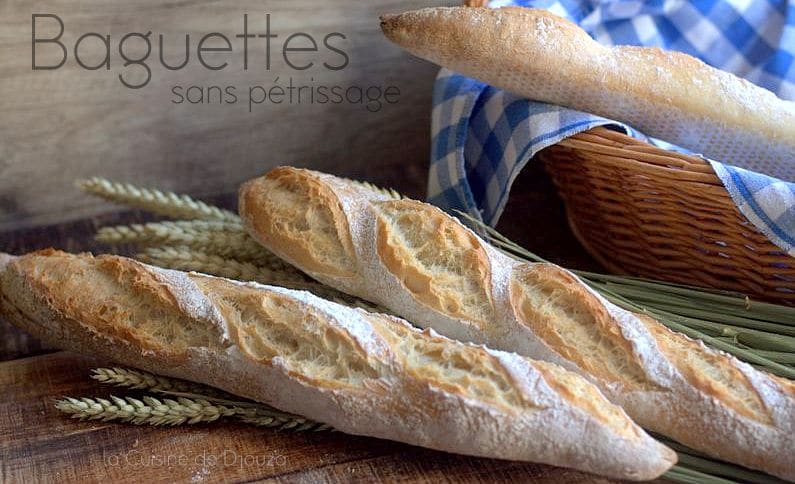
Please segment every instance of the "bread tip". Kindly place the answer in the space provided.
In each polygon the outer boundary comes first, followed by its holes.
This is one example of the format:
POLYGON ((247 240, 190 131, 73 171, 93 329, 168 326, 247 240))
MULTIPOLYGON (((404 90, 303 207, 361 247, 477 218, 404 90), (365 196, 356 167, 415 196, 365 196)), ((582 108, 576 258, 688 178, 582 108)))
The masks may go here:
POLYGON ((384 34, 389 37, 390 32, 393 32, 399 16, 399 14, 394 14, 390 13, 388 14, 384 14, 379 17, 380 21, 380 26, 384 34))
POLYGON ((17 257, 3 252, 0 252, 0 272, 4 271, 6 266, 17 257))
POLYGON ((634 465, 630 468, 625 469, 621 476, 624 479, 629 481, 644 482, 659 479, 678 462, 678 457, 675 451, 658 441, 647 435, 646 436, 652 447, 647 447, 649 453, 647 454, 646 465, 634 465))
POLYGON ((661 469, 657 477, 659 477, 666 472, 672 467, 678 463, 678 454, 674 450, 659 441, 658 444, 661 448, 662 457, 662 461, 661 469))

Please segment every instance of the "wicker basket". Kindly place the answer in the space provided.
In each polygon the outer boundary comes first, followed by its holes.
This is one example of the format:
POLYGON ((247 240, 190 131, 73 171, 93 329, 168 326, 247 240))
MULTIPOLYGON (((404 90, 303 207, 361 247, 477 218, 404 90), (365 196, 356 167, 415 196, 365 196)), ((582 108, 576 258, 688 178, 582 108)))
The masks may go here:
POLYGON ((565 202, 569 222, 575 234, 589 252, 610 271, 701 286, 740 291, 750 296, 795 306, 795 261, 774 245, 741 214, 709 164, 702 159, 668 151, 606 128, 596 128, 569 138, 539 153, 565 202))

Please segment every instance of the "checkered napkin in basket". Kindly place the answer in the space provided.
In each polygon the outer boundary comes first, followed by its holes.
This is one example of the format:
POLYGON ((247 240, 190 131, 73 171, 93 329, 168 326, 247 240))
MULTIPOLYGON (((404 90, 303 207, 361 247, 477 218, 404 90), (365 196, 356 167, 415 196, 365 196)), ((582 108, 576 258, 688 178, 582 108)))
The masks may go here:
MULTIPOLYGON (((554 105, 527 100, 442 68, 436 79, 433 96, 431 164, 428 185, 428 200, 446 209, 463 210, 491 225, 496 224, 506 204, 513 180, 536 152, 565 138, 597 126, 609 126, 633 136, 647 139, 644 135, 621 123, 554 105)), ((516 1, 491 1, 490 6, 519 5, 546 9, 577 23, 598 41, 606 45, 627 44, 653 46, 686 52, 713 66, 732 72, 774 92, 781 98, 795 101, 795 5, 786 0, 574 0, 520 0, 516 1)), ((795 256, 795 185, 781 180, 795 181, 795 159, 792 164, 777 172, 759 173, 765 167, 754 167, 755 171, 713 161, 712 165, 741 212, 776 245, 790 255, 795 256)), ((656 140, 649 140, 667 148, 680 149, 656 140)))

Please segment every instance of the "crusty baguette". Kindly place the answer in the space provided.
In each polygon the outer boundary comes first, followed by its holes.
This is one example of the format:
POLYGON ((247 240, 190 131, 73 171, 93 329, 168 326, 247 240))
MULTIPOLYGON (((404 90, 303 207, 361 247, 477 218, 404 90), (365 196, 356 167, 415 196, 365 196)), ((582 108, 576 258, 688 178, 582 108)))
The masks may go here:
POLYGON ((100 356, 158 373, 205 383, 329 424, 344 432, 391 439, 446 451, 497 458, 531 461, 575 468, 617 478, 644 480, 659 476, 675 462, 675 453, 650 437, 585 379, 555 365, 449 340, 430 331, 421 332, 400 319, 341 306, 302 292, 156 268, 119 256, 72 255, 56 251, 44 251, 17 258, 0 256, 0 310, 6 318, 37 336, 63 348, 100 356))
POLYGON ((731 74, 711 67, 684 53, 632 46, 605 47, 593 40, 578 26, 545 10, 516 7, 498 8, 438 7, 382 16, 381 27, 388 38, 417 56, 527 98, 565 106, 624 122, 650 135, 690 149, 717 160, 741 165, 752 162, 760 170, 774 170, 791 164, 795 159, 795 102, 781 100, 770 92, 731 74))
POLYGON ((248 231, 269 249, 323 283, 379 304, 418 325, 433 328, 443 335, 554 362, 587 376, 640 424, 714 456, 795 480, 795 383, 775 377, 675 332, 652 320, 643 320, 605 301, 572 274, 554 265, 521 263, 501 253, 450 216, 433 206, 412 200, 395 200, 334 176, 284 166, 245 184, 240 191, 239 210, 248 231))

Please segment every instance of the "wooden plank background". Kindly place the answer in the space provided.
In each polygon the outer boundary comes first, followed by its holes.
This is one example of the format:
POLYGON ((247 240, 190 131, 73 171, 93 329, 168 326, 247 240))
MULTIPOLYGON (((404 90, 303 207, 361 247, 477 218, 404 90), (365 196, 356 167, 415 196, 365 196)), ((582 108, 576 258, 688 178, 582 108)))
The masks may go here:
MULTIPOLYGON (((431 92, 436 67, 407 55, 381 35, 378 14, 434 5, 459 3, 448 0, 283 0, 185 1, 139 0, 132 2, 105 0, 0 0, 0 231, 83 218, 108 208, 72 188, 76 178, 96 175, 200 195, 233 192, 242 181, 279 164, 305 165, 385 183, 384 174, 399 166, 406 176, 390 182, 418 197, 416 181, 424 179, 428 160, 431 92), (360 105, 257 105, 250 114, 245 103, 204 105, 172 104, 172 85, 238 85, 238 92, 250 85, 284 84, 291 75, 296 84, 309 82, 361 86, 397 86, 400 91, 399 101, 372 113, 360 105), (126 71, 118 54, 118 43, 126 33, 151 31, 153 42, 162 32, 166 46, 166 61, 175 64, 183 58, 185 33, 191 34, 191 60, 185 69, 171 72, 159 65, 157 42, 148 60, 153 75, 149 85, 136 91, 123 86, 116 76, 126 71), (63 42, 69 49, 67 63, 58 70, 31 70, 31 15, 35 13, 57 14, 64 22, 63 42), (90 32, 111 35, 111 70, 86 71, 75 62, 72 49, 79 35, 90 32), (200 65, 195 56, 196 43, 206 33, 219 32, 231 37, 235 50, 225 71, 209 71, 200 65), (304 31, 317 39, 322 51, 295 58, 319 60, 310 70, 294 71, 282 61, 280 48, 287 35, 304 31), (265 47, 261 39, 249 41, 249 70, 242 71, 242 48, 234 35, 240 32, 247 12, 251 34, 265 31, 265 13, 271 13, 271 31, 280 36, 273 40, 271 70, 264 69, 265 47), (319 40, 332 31, 347 36, 336 44, 349 55, 349 65, 336 73, 318 66, 324 59, 336 62, 319 40)), ((101 44, 94 39, 80 45, 81 58, 94 62, 101 58, 101 44)), ((37 46, 39 64, 55 63, 61 54, 54 45, 37 46)), ((57 34, 54 21, 44 18, 38 25, 37 36, 43 38, 57 34)))

